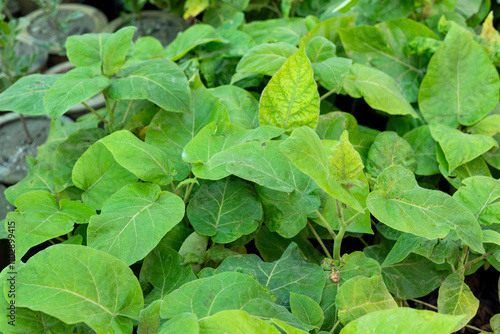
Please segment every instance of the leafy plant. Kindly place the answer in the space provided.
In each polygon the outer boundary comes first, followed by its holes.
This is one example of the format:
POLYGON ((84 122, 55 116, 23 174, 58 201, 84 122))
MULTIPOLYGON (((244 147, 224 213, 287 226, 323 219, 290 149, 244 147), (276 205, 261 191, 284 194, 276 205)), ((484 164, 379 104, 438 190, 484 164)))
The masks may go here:
MULTIPOLYGON (((31 115, 47 113, 54 119, 49 138, 31 162, 27 178, 4 192, 8 200, 18 208, 4 219, 8 238, 15 238, 16 295, 17 319, 15 330, 20 333, 44 330, 39 318, 50 319, 50 330, 69 333, 93 330, 98 333, 141 333, 255 332, 270 333, 450 333, 462 329, 475 315, 480 304, 464 280, 484 265, 500 270, 500 192, 498 154, 498 109, 500 81, 489 42, 472 29, 487 15, 480 5, 473 16, 464 11, 465 4, 384 2, 376 11, 366 1, 340 2, 291 4, 298 15, 308 15, 326 7, 330 9, 318 18, 310 16, 274 19, 245 23, 240 12, 220 17, 218 24, 200 24, 190 27, 166 48, 148 36, 132 42, 133 28, 124 28, 113 34, 93 34, 70 37, 66 44, 67 56, 76 68, 63 75, 33 75, 23 78, 0 95, 0 107, 31 115), (107 106, 66 125, 56 120, 67 110, 102 91, 107 106), (421 300, 437 289, 437 307, 421 300), (346 252, 345 245, 358 240, 365 245, 346 252), (439 311, 422 310, 424 304, 439 311)), ((6 318, 0 319, 0 330, 13 332, 6 318)), ((6 292, 0 302, 5 308, 13 300, 6 292)), ((495 332, 498 320, 497 315, 490 320, 495 332)))

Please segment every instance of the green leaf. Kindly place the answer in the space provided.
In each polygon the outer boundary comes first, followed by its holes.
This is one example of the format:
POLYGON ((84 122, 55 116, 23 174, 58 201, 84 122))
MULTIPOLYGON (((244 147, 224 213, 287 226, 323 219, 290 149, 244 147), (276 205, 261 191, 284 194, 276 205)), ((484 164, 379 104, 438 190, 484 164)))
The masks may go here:
POLYGON ((186 113, 160 112, 155 115, 150 124, 146 137, 146 143, 150 144, 166 153, 169 158, 173 163, 177 171, 175 176, 175 180, 182 180, 188 176, 190 170, 190 166, 182 160, 183 151, 187 144, 208 124, 214 121, 217 126, 222 126, 228 119, 228 114, 226 109, 223 104, 204 87, 200 86, 199 88, 192 90, 191 95, 192 100, 190 113, 186 113))
POLYGON ((280 145, 280 150, 296 165, 299 170, 308 175, 326 192, 333 197, 345 203, 353 209, 363 213, 364 210, 358 200, 348 191, 346 187, 337 183, 333 176, 333 170, 327 155, 326 151, 316 133, 309 128, 304 126, 295 130, 289 138, 280 145))
POLYGON ((332 167, 332 176, 340 183, 346 183, 357 179, 359 175, 364 168, 360 155, 353 147, 349 140, 349 133, 345 130, 341 136, 339 142, 330 149, 331 154, 328 159, 332 167))
POLYGON ((239 126, 245 129, 251 129, 259 127, 258 120, 258 100, 250 93, 243 89, 236 86, 228 85, 223 86, 219 86, 209 91, 216 97, 219 98, 220 102, 225 106, 228 112, 231 124, 239 126))
POLYGON ((134 33, 138 29, 132 26, 122 28, 111 35, 106 42, 103 47, 102 64, 102 68, 103 74, 109 77, 116 73, 122 66, 124 62, 130 47, 134 33))
POLYGON ((144 61, 126 68, 117 73, 119 77, 113 80, 107 91, 110 97, 116 100, 146 99, 156 104, 164 110, 176 112, 188 112, 190 109, 190 95, 188 83, 186 78, 174 62, 164 58, 159 59, 153 59, 144 61))
POLYGON ((332 57, 321 62, 312 64, 313 70, 319 81, 321 85, 330 91, 333 91, 340 94, 345 79, 349 73, 352 64, 352 60, 345 58, 336 57, 332 57))
POLYGON ((483 154, 482 156, 487 163, 497 169, 500 169, 500 134, 498 134, 493 137, 492 137, 497 143, 497 148, 491 150, 483 154))
POLYGON ((89 247, 74 245, 54 245, 37 254, 18 270, 16 284, 17 291, 16 305, 49 314, 69 324, 84 322, 98 333, 132 333, 132 319, 138 319, 143 303, 142 292, 139 283, 130 269, 121 261, 112 256, 89 247))
POLYGON ((159 40, 151 36, 144 36, 138 38, 135 42, 133 56, 129 57, 123 66, 123 68, 139 63, 146 60, 158 58, 165 58, 166 54, 162 44, 159 40))
MULTIPOLYGON (((179 250, 179 254, 184 257, 189 257, 197 259, 201 261, 203 255, 206 251, 209 239, 208 237, 201 235, 194 231, 184 240, 179 250)), ((192 262, 191 261, 191 265, 195 274, 198 274, 201 269, 201 264, 192 262)))
POLYGON ((156 300, 162 299, 171 292, 188 282, 195 280, 197 278, 193 273, 191 266, 182 266, 184 259, 174 250, 161 240, 160 242, 145 258, 142 265, 140 273, 140 282, 148 282, 153 286, 153 290, 145 297, 145 304, 151 303, 156 300))
POLYGON ((453 273, 447 277, 445 281, 442 284, 439 290, 438 302, 438 313, 459 316, 463 316, 462 320, 454 327, 453 331, 457 331, 461 329, 475 316, 479 306, 479 301, 464 282, 464 276, 458 273, 453 273))
POLYGON ((353 278, 360 277, 370 277, 381 274, 381 268, 379 263, 375 260, 367 256, 363 252, 357 251, 352 253, 343 255, 341 261, 341 263, 338 269, 340 272, 340 279, 338 285, 343 286, 347 282, 353 278))
POLYGON ((21 78, 3 92, 0 95, 0 110, 5 111, 11 111, 27 115, 42 115, 47 113, 44 106, 43 101, 45 96, 52 86, 62 75, 56 74, 49 75, 37 74, 33 74, 21 78))
POLYGON ((85 204, 79 202, 62 199, 58 202, 55 196, 45 191, 36 190, 20 195, 15 202, 17 210, 8 214, 6 220, 16 222, 15 238, 16 240, 16 258, 20 259, 30 248, 43 242, 71 232, 73 229, 75 222, 80 224, 87 223, 91 215, 95 214, 94 210, 85 204))
POLYGON ((181 198, 169 192, 163 191, 157 185, 146 183, 138 183, 125 186, 111 196, 104 204, 100 215, 92 216, 90 222, 87 233, 87 241, 89 246, 110 254, 130 265, 144 258, 158 244, 165 234, 181 221, 184 215, 184 204, 181 198))
POLYGON ((280 42, 276 43, 266 43, 258 45, 248 50, 238 63, 236 70, 238 72, 260 73, 265 75, 272 76, 280 69, 287 59, 297 52, 298 48, 288 43, 280 42))
POLYGON ((463 317, 439 314, 433 311, 419 310, 404 307, 379 311, 370 313, 350 323, 340 331, 341 334, 366 334, 373 333, 396 334, 405 334, 409 333, 416 334, 435 334, 452 333, 454 328, 460 321, 463 317))
POLYGON ((380 21, 384 21, 399 18, 406 17, 413 11, 415 6, 413 1, 405 0, 384 0, 380 1, 368 0, 360 0, 356 6, 361 14, 373 20, 380 21))
POLYGON ((170 60, 175 61, 183 57, 187 53, 199 45, 205 44, 211 42, 226 43, 228 41, 221 37, 212 26, 204 24, 198 24, 192 26, 183 32, 179 33, 176 39, 166 47, 167 56, 170 60))
POLYGON ((320 115, 319 122, 316 131, 320 139, 339 140, 342 134, 346 129, 351 135, 351 141, 353 138, 352 134, 359 132, 358 131, 358 126, 356 118, 351 114, 343 112, 328 112, 330 113, 320 115))
POLYGON ((500 222, 500 181, 491 177, 477 176, 473 176, 462 181, 463 185, 453 194, 453 198, 462 203, 465 207, 471 211, 481 224, 488 225, 500 222))
POLYGON ((347 94, 355 98, 359 98, 363 97, 366 103, 374 109, 380 110, 392 115, 409 115, 419 119, 418 115, 402 94, 397 84, 392 77, 376 69, 359 64, 353 64, 350 69, 352 75, 347 76, 344 82, 344 88, 347 94))
POLYGON ((366 169, 368 173, 375 177, 379 175, 387 168, 393 165, 402 166, 412 171, 415 171, 416 162, 413 150, 409 143, 394 132, 388 131, 384 131, 376 136, 374 142, 370 148, 368 153, 366 169))
POLYGON ((75 165, 78 160, 87 149, 93 144, 105 136, 105 131, 99 128, 93 129, 85 129, 79 130, 72 134, 58 146, 54 166, 54 183, 58 192, 63 190, 70 186, 74 185, 72 179, 72 172, 75 165))
POLYGON ((248 235, 257 229, 263 217, 263 212, 261 204, 251 185, 239 179, 229 177, 222 180, 216 181, 208 181, 202 182, 200 187, 195 196, 191 199, 187 208, 187 214, 190 222, 196 231, 203 235, 212 236, 213 241, 217 243, 228 243, 234 241, 243 235, 248 235))
POLYGON ((436 156, 436 144, 431 134, 429 125, 423 125, 412 130, 406 133, 403 137, 410 145, 414 153, 416 163, 415 174, 420 175, 433 175, 439 173, 439 165, 436 156))
POLYGON ((319 114, 319 96, 314 79, 314 74, 310 62, 305 54, 304 50, 300 49, 296 53, 286 60, 280 70, 274 74, 262 94, 259 105, 259 121, 260 125, 273 125, 284 129, 290 131, 301 126, 306 125, 313 129, 317 126, 319 114))
POLYGON ((497 103, 500 97, 500 81, 499 76, 495 68, 491 63, 483 48, 474 41, 469 33, 457 25, 453 24, 442 44, 431 59, 426 75, 421 84, 418 101, 420 109, 426 121, 430 124, 437 123, 441 125, 456 128, 459 123, 467 126, 472 125, 486 116, 497 103), (476 92, 472 96, 469 92, 476 92), (478 91, 477 87, 482 87, 478 91))
POLYGON ((388 292, 381 275, 376 275, 369 278, 361 276, 357 276, 344 283, 339 289, 336 298, 336 306, 338 310, 339 321, 344 325, 361 317, 369 313, 380 310, 396 308, 399 307, 389 292, 388 292))
POLYGON ((188 312, 196 314, 200 318, 207 317, 224 310, 239 309, 245 306, 248 302, 259 298, 270 300, 271 296, 267 290, 250 276, 236 272, 225 272, 209 277, 195 280, 185 284, 181 287, 168 294, 163 300, 160 316, 163 318, 171 318, 181 313, 188 312))
POLYGON ((356 62, 362 64, 369 65, 391 76, 399 86, 405 97, 409 102, 416 102, 418 97, 418 92, 420 84, 424 76, 427 61, 422 57, 415 55, 407 55, 406 48, 409 42, 418 37, 423 37, 437 39, 438 37, 428 27, 423 24, 410 19, 402 18, 384 22, 375 26, 359 26, 348 29, 339 29, 339 34, 347 54, 356 62))
POLYGON ((198 322, 198 318, 194 314, 190 313, 181 313, 168 321, 161 326, 156 334, 175 334, 179 333, 188 334, 199 334, 200 330, 198 322))
POLYGON ((137 182, 137 177, 129 171, 118 164, 111 153, 102 143, 98 141, 90 146, 78 159, 74 165, 72 172, 72 181, 75 186, 83 190, 82 197, 83 202, 97 210, 101 210, 103 205, 108 198, 125 185, 137 182))
POLYGON ((391 227, 400 231, 424 237, 430 240, 447 236, 450 230, 454 230, 462 241, 476 252, 483 253, 481 227, 471 212, 446 193, 436 190, 430 190, 422 188, 418 185, 412 172, 400 166, 392 166, 385 169, 377 178, 374 189, 367 198, 367 205, 369 210, 378 220, 391 227))
POLYGON ((492 148, 497 147, 497 142, 489 136, 468 134, 464 133, 459 130, 448 127, 448 126, 436 123, 430 125, 430 129, 432 136, 439 144, 445 156, 448 166, 447 172, 450 173, 462 164, 469 162, 478 157, 492 148))
POLYGON ((304 323, 315 327, 319 329, 324 321, 324 317, 323 312, 321 308, 317 302, 306 296, 301 294, 297 294, 292 292, 290 295, 290 305, 292 313, 293 314, 304 323))
POLYGON ((305 22, 303 18, 293 18, 287 19, 281 18, 283 19, 271 19, 259 21, 253 21, 242 26, 242 30, 251 36, 257 44, 283 42, 293 45, 297 45, 303 35, 305 35, 308 31, 305 22))
POLYGON ((328 59, 336 56, 336 47, 334 43, 324 37, 320 36, 315 36, 310 39, 306 49, 306 54, 308 58, 313 63, 320 63, 328 59))
MULTIPOLYGON (((156 300, 143 309, 140 313, 139 319, 139 323, 137 329, 137 334, 148 334, 157 333, 157 331, 160 326, 160 320, 159 315, 161 304, 163 303, 162 300, 156 300)), ((147 302, 144 303, 147 305, 147 302)))
POLYGON ((49 91, 45 94, 44 101, 45 109, 50 117, 55 120, 67 111, 76 105, 87 100, 96 95, 110 85, 111 81, 108 77, 96 72, 94 68, 90 67, 79 67, 68 72, 63 75, 54 82, 49 91))
POLYGON ((382 264, 382 265, 387 266, 393 264, 398 263, 405 259, 411 252, 418 248, 425 239, 425 238, 411 234, 407 233, 402 233, 394 245, 382 264))
POLYGON ((238 310, 226 310, 220 312, 205 319, 200 322, 200 334, 218 333, 223 334, 240 334, 251 333, 274 334, 278 334, 281 332, 271 324, 250 315, 246 312, 238 310))
POLYGON ((221 265, 217 268, 217 272, 222 272, 231 271, 235 268, 241 268, 252 273, 256 277, 258 282, 277 295, 276 303, 288 307, 290 303, 289 299, 292 292, 302 294, 309 297, 319 303, 325 282, 325 277, 322 269, 318 265, 306 262, 302 259, 297 244, 292 242, 285 251, 279 260, 270 263, 264 262, 255 254, 230 257, 223 261, 221 265))
POLYGON ((104 46, 111 36, 111 34, 105 33, 101 33, 99 34, 86 34, 69 36, 66 40, 65 47, 67 56, 72 65, 76 67, 95 66, 102 67, 103 51, 104 46))
POLYGON ((169 184, 176 172, 166 153, 153 145, 145 143, 140 140, 130 132, 126 130, 122 130, 113 133, 104 138, 99 141, 108 149, 119 164, 131 172, 139 178, 143 180, 163 185, 169 184))

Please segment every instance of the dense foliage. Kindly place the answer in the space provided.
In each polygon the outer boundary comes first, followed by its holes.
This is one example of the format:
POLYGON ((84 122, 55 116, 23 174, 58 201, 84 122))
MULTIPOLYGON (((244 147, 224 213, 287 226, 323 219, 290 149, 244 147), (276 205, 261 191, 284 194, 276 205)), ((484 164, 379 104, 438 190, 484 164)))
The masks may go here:
MULTIPOLYGON (((24 180, 6 190, 6 197, 17 209, 6 216, 0 236, 15 244, 15 263, 1 273, 5 298, 0 298, 2 310, 16 302, 16 327, 10 326, 8 317, 0 318, 0 330, 5 333, 169 333, 450 333, 462 329, 475 315, 480 304, 463 279, 483 266, 500 271, 500 79, 496 66, 500 64, 500 36, 488 14, 490 1, 382 1, 376 6, 370 1, 283 1, 279 4, 247 1, 186 3, 187 9, 203 14, 203 21, 184 31, 166 48, 149 36, 132 41, 135 28, 128 27, 111 34, 92 34, 70 37, 66 43, 67 57, 76 68, 64 74, 25 76, 0 95, 0 109, 31 115, 48 114, 53 120, 49 137, 35 158, 29 158, 30 172, 24 180), (73 124, 57 120, 70 108, 102 92, 107 108, 93 110, 73 124), (414 301, 438 289, 437 312, 422 309, 414 301), (254 21, 256 9, 268 15, 278 11, 282 18, 254 21), (359 240, 367 246, 345 253, 341 247, 359 240), (9 295, 9 272, 15 272, 15 298, 9 295)), ((492 330, 499 334, 500 316, 491 318, 492 330)))

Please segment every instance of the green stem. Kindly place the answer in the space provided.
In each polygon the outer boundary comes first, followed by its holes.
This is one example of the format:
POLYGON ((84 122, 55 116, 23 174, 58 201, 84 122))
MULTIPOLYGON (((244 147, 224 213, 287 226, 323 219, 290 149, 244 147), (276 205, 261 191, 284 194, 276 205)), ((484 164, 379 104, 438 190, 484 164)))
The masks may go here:
POLYGON ((114 109, 110 108, 110 103, 109 98, 107 95, 106 91, 104 91, 102 92, 105 99, 106 107, 108 110, 110 114, 110 118, 109 123, 110 131, 113 132, 112 127, 112 126, 114 123, 114 109))
POLYGON ((361 215, 363 214, 366 209, 366 208, 362 211, 364 212, 358 212, 349 219, 344 223, 346 226, 346 227, 348 226, 356 219, 361 215))
POLYGON ((313 234, 319 243, 325 254, 329 259, 332 259, 332 257, 329 252, 322 240, 317 233, 312 225, 308 220, 307 222, 308 226, 311 230, 313 234))
POLYGON ((122 121, 122 125, 124 124, 127 118, 133 104, 134 100, 131 100, 129 104, 125 114, 122 121))
POLYGON ((323 224, 325 228, 326 228, 333 238, 337 237, 336 236, 335 232, 332 229, 329 224, 321 213, 317 210, 314 212, 316 213, 323 224))
POLYGON ((83 105, 102 120, 101 121, 105 122, 104 123, 109 125, 109 124, 108 120, 107 120, 93 108, 84 102, 82 102, 83 105))
POLYGON ((421 301, 417 299, 410 298, 409 300, 410 300, 414 302, 419 303, 432 309, 437 310, 439 309, 435 306, 431 304, 421 301))
POLYGON ((469 262, 464 265, 464 270, 467 269, 476 263, 481 261, 490 256, 494 254, 494 251, 487 253, 469 262))
POLYGON ((347 226, 343 219, 343 215, 342 215, 340 206, 340 202, 336 199, 337 215, 339 219, 339 231, 337 235, 334 240, 334 248, 333 252, 334 260, 336 260, 340 261, 340 254, 342 241, 346 231, 347 226))
POLYGON ((338 326, 340 322, 341 321, 337 321, 331 330, 330 333, 334 333, 335 330, 338 326))
POLYGON ((320 97, 320 101, 322 101, 327 98, 331 95, 335 93, 337 91, 335 90, 331 90, 324 94, 320 97))
MULTIPOLYGON (((195 184, 195 182, 192 182, 188 187, 186 190, 185 194, 184 195, 184 202, 186 205, 189 199, 189 197, 193 188, 195 184)), ((197 177, 194 178, 197 179, 197 177)))
POLYGON ((56 241, 57 240, 61 242, 65 242, 66 240, 61 237, 56 237, 56 241))

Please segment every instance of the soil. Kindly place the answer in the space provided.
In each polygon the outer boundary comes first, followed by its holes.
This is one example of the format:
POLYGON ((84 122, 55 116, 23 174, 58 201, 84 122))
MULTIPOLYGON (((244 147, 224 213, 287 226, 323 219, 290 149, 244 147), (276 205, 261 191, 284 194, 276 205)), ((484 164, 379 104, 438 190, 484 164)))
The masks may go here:
POLYGON ((153 16, 148 16, 143 18, 132 18, 120 26, 117 30, 127 26, 134 25, 139 29, 134 33, 133 41, 136 41, 140 37, 147 36, 151 36, 157 39, 165 46, 171 43, 177 36, 178 32, 185 30, 189 25, 181 19, 176 19, 170 20, 163 17, 153 16))
POLYGON ((50 119, 43 117, 30 117, 26 119, 28 129, 33 140, 32 144, 29 144, 23 129, 22 124, 19 120, 13 121, 3 125, 0 128, 0 138, 2 138, 2 142, 0 146, 0 183, 7 185, 12 185, 23 179, 28 174, 28 167, 26 163, 26 156, 36 156, 39 146, 45 143, 50 129, 50 119))

